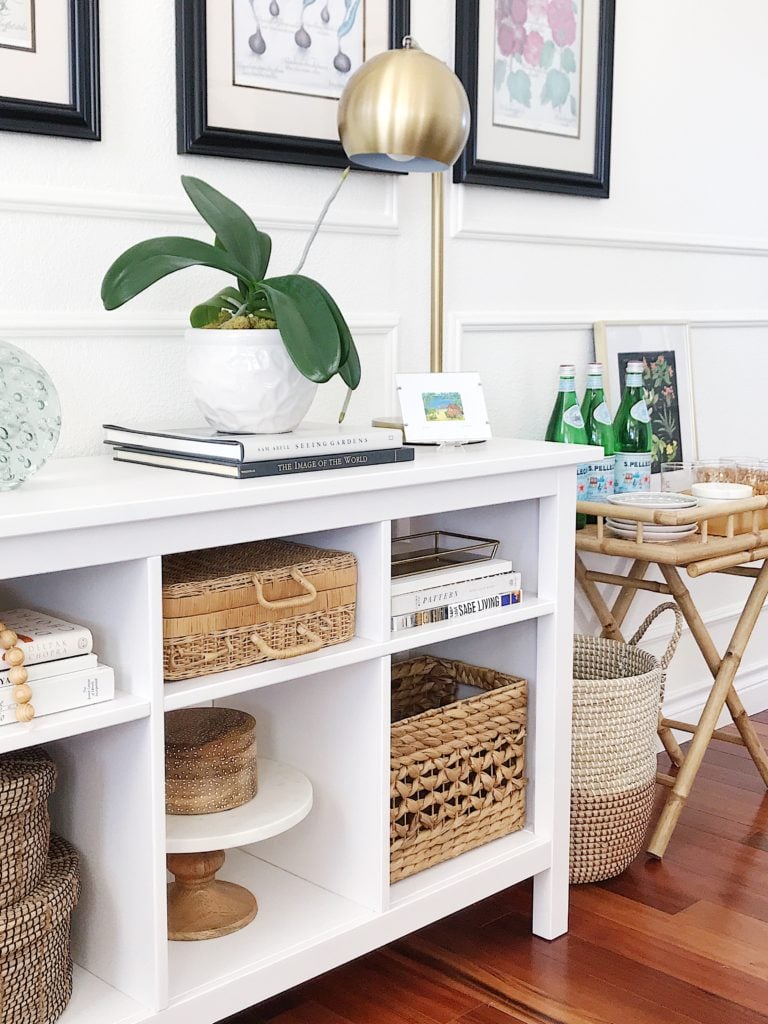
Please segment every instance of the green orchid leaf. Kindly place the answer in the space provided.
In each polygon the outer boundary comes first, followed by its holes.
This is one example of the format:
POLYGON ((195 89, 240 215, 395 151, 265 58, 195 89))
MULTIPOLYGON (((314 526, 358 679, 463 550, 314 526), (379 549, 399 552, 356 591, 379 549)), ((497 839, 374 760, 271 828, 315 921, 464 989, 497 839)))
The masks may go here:
POLYGON ((283 341, 290 356, 299 371, 308 379, 321 383, 328 381, 339 369, 341 358, 341 343, 337 324, 319 287, 314 281, 301 275, 289 275, 260 282, 259 287, 265 294, 274 313, 283 341))
POLYGON ((271 238, 258 230, 246 212, 234 202, 200 179, 184 175, 181 179, 183 187, 198 212, 214 231, 219 243, 248 270, 248 275, 254 280, 261 280, 266 274, 271 252, 271 238))
POLYGON ((227 309, 234 313, 242 303, 241 295, 236 288, 228 287, 219 292, 209 300, 194 307, 190 315, 190 323, 192 327, 201 328, 217 320, 222 309, 227 309))
POLYGON ((341 365, 338 372, 344 382, 350 389, 355 390, 359 385, 361 378, 361 366, 359 356, 354 341, 351 340, 349 355, 345 363, 341 365))
POLYGON ((231 254, 202 241, 183 237, 167 236, 141 242, 125 251, 109 268, 102 283, 101 296, 105 308, 110 310, 117 308, 168 274, 190 266, 205 266, 220 270, 238 277, 248 277, 249 273, 231 254))

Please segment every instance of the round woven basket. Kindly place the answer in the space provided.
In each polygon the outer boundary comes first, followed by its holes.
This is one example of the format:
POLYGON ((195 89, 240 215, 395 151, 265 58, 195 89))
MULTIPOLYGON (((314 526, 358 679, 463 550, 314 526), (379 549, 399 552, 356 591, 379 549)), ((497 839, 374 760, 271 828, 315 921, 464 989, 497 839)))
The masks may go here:
POLYGON ((47 801, 54 788, 56 776, 55 764, 41 748, 32 749, 0 757, 0 910, 25 898, 40 882, 47 868, 50 827, 47 801))
POLYGON ((572 883, 593 882, 620 874, 640 852, 649 825, 654 799, 656 768, 656 742, 659 714, 663 697, 664 673, 680 640, 683 618, 676 604, 667 601, 649 614, 629 643, 578 635, 574 637, 570 879, 572 883), (677 624, 662 660, 636 647, 653 621, 665 610, 673 610, 677 624))
POLYGON ((70 999, 72 990, 72 963, 70 955, 70 915, 79 898, 80 885, 77 853, 66 841, 55 835, 51 839, 46 873, 34 891, 20 902, 0 911, 0 1024, 52 1024, 62 1013, 70 999))

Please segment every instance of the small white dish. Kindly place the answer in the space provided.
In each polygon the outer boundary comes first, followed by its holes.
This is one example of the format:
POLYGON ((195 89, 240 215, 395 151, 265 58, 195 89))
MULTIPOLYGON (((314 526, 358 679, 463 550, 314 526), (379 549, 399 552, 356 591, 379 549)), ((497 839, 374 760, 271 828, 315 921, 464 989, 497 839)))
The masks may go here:
MULTIPOLYGON (((694 535, 696 531, 695 524, 692 529, 685 533, 678 533, 648 534, 644 532, 644 541, 650 543, 671 543, 680 541, 694 535)), ((636 540, 636 531, 634 528, 630 529, 607 525, 607 529, 612 533, 621 539, 636 540)))
POLYGON ((611 503, 617 505, 656 509, 675 509, 695 507, 698 503, 698 499, 694 496, 676 492, 661 492, 640 491, 636 492, 621 493, 609 496, 607 500, 611 503))
MULTIPOLYGON (((643 523, 644 534, 683 534, 695 532, 697 524, 667 525, 651 524, 643 523)), ((606 524, 617 528, 635 530, 638 524, 634 521, 622 519, 615 519, 606 517, 606 524)))
POLYGON ((753 496, 753 487, 743 484, 711 481, 691 484, 691 494, 700 499, 709 501, 714 500, 739 500, 753 496))

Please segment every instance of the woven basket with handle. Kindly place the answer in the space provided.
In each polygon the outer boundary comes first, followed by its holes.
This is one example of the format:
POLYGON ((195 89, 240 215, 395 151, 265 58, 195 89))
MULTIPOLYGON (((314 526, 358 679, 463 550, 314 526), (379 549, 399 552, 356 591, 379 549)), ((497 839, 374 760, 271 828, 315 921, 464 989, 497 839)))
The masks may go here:
POLYGON ((666 601, 651 612, 628 643, 581 635, 574 636, 570 880, 576 884, 610 878, 624 871, 640 851, 650 822, 655 790, 657 729, 664 688, 664 675, 679 642, 683 621, 678 605, 666 601), (637 646, 652 622, 665 610, 674 612, 676 622, 672 637, 661 661, 637 646))
POLYGON ((525 680, 458 661, 424 656, 392 665, 392 714, 390 784, 390 880, 397 881, 523 827, 525 819, 524 747, 525 743, 527 688, 525 680), (464 696, 463 686, 476 691, 474 696, 464 696))

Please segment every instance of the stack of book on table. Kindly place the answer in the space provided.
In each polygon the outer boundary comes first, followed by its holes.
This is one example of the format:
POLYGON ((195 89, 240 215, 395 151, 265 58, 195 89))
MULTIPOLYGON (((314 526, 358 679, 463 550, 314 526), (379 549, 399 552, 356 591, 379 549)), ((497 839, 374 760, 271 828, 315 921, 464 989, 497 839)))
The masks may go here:
POLYGON ((404 446, 401 431, 385 428, 306 424, 293 431, 280 434, 222 434, 210 426, 161 430, 134 428, 105 424, 105 443, 112 446, 114 460, 164 468, 243 479, 258 477, 287 476, 310 472, 354 468, 413 461, 414 448, 404 446))
MULTIPOLYGON (((114 695, 114 673, 112 668, 98 663, 97 655, 93 651, 93 640, 90 629, 31 609, 19 608, 1 612, 2 621, 18 635, 18 645, 26 655, 24 664, 33 693, 31 702, 35 709, 36 718, 112 699, 114 695)), ((16 722, 16 704, 13 697, 13 687, 8 680, 9 669, 2 654, 0 658, 0 726, 16 722)))
POLYGON ((391 630, 396 631, 467 616, 488 614, 520 602, 522 598, 521 574, 513 569, 512 562, 502 558, 494 558, 461 565, 454 565, 441 570, 416 573, 392 581, 391 614, 391 630))

